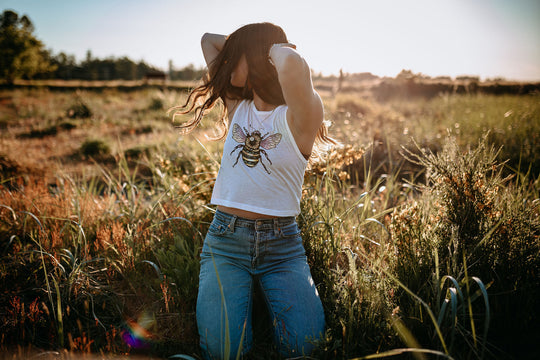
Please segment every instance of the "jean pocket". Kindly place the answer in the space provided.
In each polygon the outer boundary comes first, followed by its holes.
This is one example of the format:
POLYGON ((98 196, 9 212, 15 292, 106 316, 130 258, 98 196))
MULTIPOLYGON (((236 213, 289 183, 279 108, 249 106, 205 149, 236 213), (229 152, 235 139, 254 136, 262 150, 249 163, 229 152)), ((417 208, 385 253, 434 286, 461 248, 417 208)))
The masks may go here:
POLYGON ((219 223, 220 222, 213 221, 210 225, 208 232, 213 235, 219 236, 224 234, 227 229, 227 226, 224 225, 219 223))
POLYGON ((283 238, 289 238, 296 237, 300 235, 300 230, 296 222, 293 223, 285 226, 281 228, 281 234, 283 238))

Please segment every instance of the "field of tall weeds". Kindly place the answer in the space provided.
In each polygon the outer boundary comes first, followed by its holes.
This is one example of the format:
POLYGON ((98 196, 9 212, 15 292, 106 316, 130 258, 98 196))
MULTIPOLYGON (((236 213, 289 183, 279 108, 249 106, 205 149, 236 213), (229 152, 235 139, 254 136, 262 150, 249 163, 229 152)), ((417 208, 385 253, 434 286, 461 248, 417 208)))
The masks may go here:
MULTIPOLYGON (((540 331, 537 307, 540 294, 540 157, 540 95, 467 95, 445 94, 427 99, 420 98, 377 100, 368 94, 351 92, 324 96, 326 118, 332 122, 331 134, 342 143, 311 162, 305 178, 299 223, 312 272, 326 312, 327 331, 314 358, 324 359, 383 358, 524 359, 539 356, 536 344, 540 331)), ((215 209, 209 204, 223 143, 205 140, 212 135, 213 112, 194 135, 179 136, 165 110, 185 100, 185 92, 146 90, 123 92, 115 90, 58 92, 36 89, 0 90, 0 351, 23 354, 48 350, 106 354, 147 354, 155 357, 200 358, 195 317, 200 248, 215 209)), ((267 338, 271 331, 261 300, 256 295, 254 311, 258 311, 253 359, 278 358, 267 338)))

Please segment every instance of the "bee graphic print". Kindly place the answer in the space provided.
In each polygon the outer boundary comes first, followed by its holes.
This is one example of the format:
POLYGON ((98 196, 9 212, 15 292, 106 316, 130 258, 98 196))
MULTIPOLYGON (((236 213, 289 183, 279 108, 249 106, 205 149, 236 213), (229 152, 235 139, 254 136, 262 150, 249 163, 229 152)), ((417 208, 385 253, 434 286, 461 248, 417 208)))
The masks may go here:
POLYGON ((267 134, 263 135, 257 130, 250 133, 246 128, 242 129, 239 125, 235 123, 232 130, 232 139, 241 144, 236 146, 230 154, 231 155, 240 148, 238 155, 234 164, 233 167, 236 166, 241 156, 245 165, 251 168, 256 166, 260 162, 267 173, 270 174, 270 172, 265 164, 261 155, 264 155, 270 166, 273 165, 266 151, 275 148, 280 142, 282 137, 282 133, 276 133, 271 135, 267 134))

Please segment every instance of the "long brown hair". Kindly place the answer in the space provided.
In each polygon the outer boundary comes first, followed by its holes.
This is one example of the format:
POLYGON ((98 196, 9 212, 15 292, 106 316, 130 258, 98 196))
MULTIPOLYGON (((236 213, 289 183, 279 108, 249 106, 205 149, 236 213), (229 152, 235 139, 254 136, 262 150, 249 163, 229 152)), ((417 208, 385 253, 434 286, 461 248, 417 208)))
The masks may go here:
MULTIPOLYGON (((278 80, 277 72, 268 59, 269 48, 276 43, 288 43, 286 35, 282 28, 271 23, 266 22, 245 25, 229 35, 226 40, 222 50, 209 66, 209 70, 203 78, 203 84, 193 89, 190 93, 184 105, 171 108, 169 112, 174 111, 173 118, 178 114, 187 114, 194 110, 194 116, 192 120, 177 126, 184 133, 189 133, 197 127, 206 113, 214 107, 219 98, 224 102, 225 98, 236 100, 253 99, 253 90, 265 102, 276 106, 285 104, 282 90, 278 80), (246 85, 242 87, 232 86, 230 82, 231 75, 243 55, 245 55, 248 66, 248 75, 246 85)), ((227 108, 223 105, 223 110, 217 124, 222 130, 215 139, 219 140, 225 137, 228 129, 227 108)), ((330 143, 336 142, 327 136, 327 128, 324 123, 317 133, 317 142, 330 143)))

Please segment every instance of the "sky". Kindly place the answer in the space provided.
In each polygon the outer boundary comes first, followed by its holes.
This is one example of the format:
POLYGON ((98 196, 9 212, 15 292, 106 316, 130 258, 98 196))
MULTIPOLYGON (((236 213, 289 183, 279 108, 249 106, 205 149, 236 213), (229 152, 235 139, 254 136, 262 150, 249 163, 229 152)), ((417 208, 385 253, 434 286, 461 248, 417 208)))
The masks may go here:
POLYGON ((502 77, 509 80, 540 81, 540 0, 275 0, 0 0, 0 10, 12 9, 21 16, 26 14, 35 25, 35 35, 55 54, 62 52, 75 56, 78 61, 84 60, 89 49, 94 57, 126 57, 168 70, 169 60, 177 69, 193 63, 197 68, 205 64, 200 48, 200 38, 204 32, 227 34, 248 23, 268 21, 281 26, 314 71, 327 75, 339 73, 340 69, 347 73, 370 72, 379 76, 395 76, 403 69, 431 76, 479 76, 483 79, 502 77))

